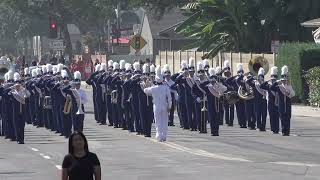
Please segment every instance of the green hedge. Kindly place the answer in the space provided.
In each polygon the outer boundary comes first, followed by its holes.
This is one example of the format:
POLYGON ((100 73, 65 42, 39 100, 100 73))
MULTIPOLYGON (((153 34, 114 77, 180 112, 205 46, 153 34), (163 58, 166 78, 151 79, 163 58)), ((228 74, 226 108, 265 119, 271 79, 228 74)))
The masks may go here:
POLYGON ((304 75, 303 70, 309 70, 304 68, 310 68, 307 66, 309 59, 308 61, 307 57, 312 54, 310 50, 314 50, 318 51, 320 49, 320 45, 318 45, 314 43, 284 43, 280 45, 279 53, 277 59, 275 63, 277 67, 281 70, 282 65, 286 65, 290 68, 289 69, 290 80, 294 89, 296 93, 296 97, 292 100, 295 102, 300 102, 307 103, 307 99, 308 95, 304 90, 306 86, 305 86, 303 78, 304 75), (302 60, 303 57, 303 62, 302 60))
POLYGON ((309 95, 309 96, 308 100, 311 105, 319 106, 320 104, 320 70, 320 66, 319 66, 309 69, 305 77, 306 80, 310 90, 309 95))

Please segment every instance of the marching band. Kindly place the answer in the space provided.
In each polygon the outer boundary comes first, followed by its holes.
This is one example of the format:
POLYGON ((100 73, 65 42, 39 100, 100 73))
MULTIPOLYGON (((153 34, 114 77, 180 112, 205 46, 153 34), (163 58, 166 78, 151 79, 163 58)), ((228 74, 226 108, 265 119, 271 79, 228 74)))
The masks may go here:
MULTIPOLYGON (((85 82, 92 87, 92 95, 95 121, 101 125, 107 125, 137 133, 146 137, 151 137, 152 122, 155 123, 157 140, 161 142, 166 141, 168 126, 174 126, 174 114, 175 109, 182 129, 207 133, 207 124, 210 123, 211 136, 219 136, 219 127, 225 122, 227 126, 234 126, 234 117, 235 110, 240 128, 248 128, 253 131, 257 128, 261 131, 266 131, 267 114, 269 114, 271 131, 276 134, 280 131, 279 125, 281 121, 282 136, 290 136, 291 99, 295 94, 290 84, 288 66, 281 67, 281 77, 278 81, 278 67, 271 67, 271 76, 269 80, 265 80, 265 71, 262 67, 256 72, 245 73, 241 63, 236 66, 237 74, 232 76, 229 60, 225 62, 223 68, 219 67, 214 68, 209 66, 209 60, 198 61, 196 69, 194 59, 190 57, 189 62, 181 61, 181 71, 172 75, 168 64, 161 67, 146 63, 142 65, 138 62, 131 64, 124 61, 116 62, 110 61, 95 66, 95 71, 85 82)), ((72 131, 83 131, 85 115, 84 105, 88 100, 85 92, 81 87, 81 73, 76 71, 72 80, 63 64, 55 65, 48 64, 44 66, 24 69, 23 77, 11 70, 5 74, 5 81, 0 88, 1 101, 0 106, 1 114, 0 135, 22 144, 24 143, 24 127, 26 123, 39 127, 44 127, 68 138, 72 131)))

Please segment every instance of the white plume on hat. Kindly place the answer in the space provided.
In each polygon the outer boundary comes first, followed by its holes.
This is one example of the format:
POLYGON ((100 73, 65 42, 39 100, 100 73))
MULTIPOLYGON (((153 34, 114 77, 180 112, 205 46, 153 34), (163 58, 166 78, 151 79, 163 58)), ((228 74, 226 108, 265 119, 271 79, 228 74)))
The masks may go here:
POLYGON ((54 75, 56 72, 57 74, 57 66, 53 66, 52 70, 54 75))
POLYGON ((74 79, 81 80, 81 73, 79 71, 75 71, 77 72, 74 72, 74 79))
POLYGON ((190 59, 189 57, 189 62, 188 67, 190 68, 191 67, 195 67, 195 60, 192 56, 190 59))
POLYGON ((155 65, 151 64, 153 65, 150 65, 150 73, 155 73, 155 67, 156 69, 155 65))
POLYGON ((70 77, 68 75, 68 74, 66 70, 61 70, 61 74, 62 78, 70 77))
POLYGON ((145 73, 150 73, 150 69, 149 65, 145 63, 146 64, 143 64, 142 68, 142 72, 145 73))
POLYGON ((45 73, 47 73, 47 69, 46 65, 44 65, 40 68, 42 68, 42 72, 45 73))
POLYGON ((8 73, 5 73, 4 77, 5 81, 8 81, 8 73))
POLYGON ((140 71, 141 70, 140 65, 140 63, 138 62, 134 62, 133 67, 135 72, 136 71, 140 71))
POLYGON ((271 72, 270 75, 277 75, 278 73, 278 67, 274 66, 271 68, 271 72))
POLYGON ((108 67, 113 67, 113 61, 112 60, 108 60, 108 67))
POLYGON ((210 66, 209 61, 208 59, 204 59, 202 62, 204 67, 206 66, 210 66))
POLYGON ((100 71, 106 70, 107 68, 106 63, 101 63, 100 71))
POLYGON ((37 69, 33 69, 31 73, 32 75, 32 77, 36 77, 37 75, 37 69))
POLYGON ((30 74, 29 70, 30 69, 26 67, 25 69, 24 67, 24 75, 29 75, 30 74))
POLYGON ((288 75, 288 66, 284 65, 281 70, 281 75, 288 75))
POLYGON ((46 64, 47 73, 48 72, 52 72, 53 66, 50 64, 46 64))
POLYGON ((237 66, 237 72, 242 71, 243 71, 243 64, 242 63, 238 63, 237 66))
POLYGON ((188 67, 187 62, 186 61, 182 61, 181 64, 181 69, 189 68, 188 67))
POLYGON ((121 70, 125 69, 125 64, 126 64, 125 60, 120 60, 119 65, 120 63, 120 68, 121 70))
POLYGON ((64 65, 62 64, 58 64, 57 67, 57 72, 61 72, 61 70, 62 70, 64 65))
POLYGON ((21 77, 19 73, 17 72, 15 72, 14 75, 14 81, 18 81, 21 80, 21 77))
POLYGON ((114 70, 118 70, 120 68, 119 63, 115 62, 114 61, 113 66, 114 70))
POLYGON ((14 72, 11 70, 9 70, 8 73, 8 80, 13 80, 14 78, 14 72))
POLYGON ((170 68, 168 64, 165 64, 163 67, 162 71, 164 72, 168 72, 169 71, 170 73, 170 68))
POLYGON ((125 70, 127 71, 131 71, 132 69, 132 67, 130 63, 126 63, 125 66, 125 70))
POLYGON ((40 68, 37 68, 37 74, 38 76, 43 74, 42 73, 42 72, 40 68))
POLYGON ((202 62, 198 62, 197 65, 197 71, 204 70, 204 66, 202 62))
POLYGON ((217 74, 221 73, 222 69, 219 65, 218 67, 215 68, 215 73, 217 74))
POLYGON ((230 64, 229 60, 225 60, 224 63, 224 68, 230 68, 230 64))
POLYGON ((265 74, 265 70, 261 67, 260 66, 258 73, 258 75, 260 75, 264 76, 265 74))
POLYGON ((213 68, 209 68, 209 72, 208 70, 210 76, 212 76, 216 75, 215 69, 213 68))
POLYGON ((156 82, 161 83, 159 82, 163 82, 163 76, 161 70, 161 68, 159 67, 157 67, 155 72, 156 74, 155 78, 156 82))
POLYGON ((98 63, 95 67, 95 72, 96 72, 100 71, 101 67, 100 63, 99 65, 98 63))

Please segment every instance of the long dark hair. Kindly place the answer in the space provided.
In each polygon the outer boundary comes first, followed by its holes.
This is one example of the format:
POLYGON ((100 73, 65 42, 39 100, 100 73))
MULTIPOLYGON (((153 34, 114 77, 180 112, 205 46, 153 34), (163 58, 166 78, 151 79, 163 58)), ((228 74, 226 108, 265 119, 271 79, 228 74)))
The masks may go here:
POLYGON ((78 132, 76 131, 72 133, 69 138, 69 154, 73 155, 74 153, 74 148, 72 144, 73 138, 74 136, 78 135, 82 137, 84 141, 84 149, 87 154, 89 152, 87 139, 86 139, 85 135, 81 132, 78 132))

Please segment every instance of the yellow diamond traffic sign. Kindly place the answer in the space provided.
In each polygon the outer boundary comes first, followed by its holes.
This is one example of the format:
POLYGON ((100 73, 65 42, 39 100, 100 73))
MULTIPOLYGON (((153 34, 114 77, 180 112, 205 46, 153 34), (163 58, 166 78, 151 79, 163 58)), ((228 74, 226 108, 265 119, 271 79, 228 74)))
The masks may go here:
POLYGON ((139 50, 143 48, 147 43, 140 35, 136 35, 132 37, 129 43, 130 43, 130 47, 131 45, 135 50, 139 50))

